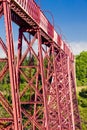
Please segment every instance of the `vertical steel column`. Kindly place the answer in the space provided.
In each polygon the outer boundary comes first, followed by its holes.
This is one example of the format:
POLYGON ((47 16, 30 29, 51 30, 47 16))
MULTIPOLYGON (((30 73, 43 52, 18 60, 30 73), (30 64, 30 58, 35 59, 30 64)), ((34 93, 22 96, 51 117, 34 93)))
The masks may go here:
MULTIPOLYGON (((36 116, 37 108, 37 102, 36 104, 37 100, 37 96, 38 98, 37 93, 38 92, 35 92, 35 97, 34 110, 34 120, 36 120, 36 116)), ((38 89, 38 80, 39 68, 38 69, 37 67, 37 71, 36 82, 36 91, 38 89)), ((33 130, 36 130, 36 127, 34 123, 33 126, 33 130)), ((37 63, 38 67, 39 67, 39 63, 37 63)))
POLYGON ((19 31, 18 44, 18 52, 17 61, 16 70, 16 74, 17 88, 17 101, 18 105, 17 103, 18 110, 17 115, 18 113, 17 117, 18 116, 19 125, 19 129, 22 130, 23 129, 22 126, 22 119, 21 110, 20 97, 19 93, 20 85, 20 74, 19 69, 20 63, 19 62, 21 58, 22 52, 22 31, 20 27, 19 31))
POLYGON ((8 51, 8 60, 9 66, 10 80, 11 88, 12 98, 13 114, 14 118, 13 116, 14 120, 14 130, 22 130, 22 125, 19 115, 20 115, 19 112, 20 111, 19 108, 20 110, 19 106, 18 93, 17 86, 16 71, 14 57, 14 51, 13 42, 12 33, 11 18, 10 2, 6 1, 3 1, 4 13, 5 20, 6 34, 7 47, 8 51))
MULTIPOLYGON (((71 122, 69 112, 69 108, 68 103, 70 100, 69 101, 67 91, 70 91, 68 90, 66 90, 67 85, 66 87, 66 81, 65 81, 67 77, 66 77, 64 73, 65 73, 64 66, 65 68, 66 66, 66 71, 68 69, 67 66, 68 68, 67 63, 67 56, 64 52, 64 54, 60 53, 60 56, 61 60, 60 58, 61 62, 60 60, 62 66, 62 70, 63 78, 64 79, 63 83, 64 87, 63 85, 64 89, 63 91, 64 91, 66 101, 65 101, 67 104, 67 108, 65 105, 65 112, 67 116, 66 116, 67 120, 68 125, 67 123, 68 127, 69 125, 68 129, 71 130, 71 123, 70 125, 71 122), (63 61, 64 63, 63 58, 64 57, 65 59, 64 60, 66 60, 65 66, 64 64, 63 61), (69 115, 67 115, 67 114, 68 114, 69 115)), ((66 73, 67 74, 68 74, 68 70, 66 73)), ((70 97, 69 96, 69 98, 70 98, 70 97)))
POLYGON ((21 58, 22 54, 22 31, 23 30, 19 29, 19 33, 18 42, 18 50, 17 63, 16 73, 17 75, 16 74, 17 78, 17 86, 19 90, 20 80, 20 74, 19 69, 20 63, 19 62, 21 58))
POLYGON ((74 117, 74 113, 73 106, 72 95, 71 84, 70 71, 70 60, 68 55, 67 60, 68 70, 68 74, 69 86, 70 98, 71 110, 72 122, 72 126, 73 130, 75 130, 75 126, 74 117))
POLYGON ((43 65, 43 59, 42 52, 42 48, 41 43, 42 45, 41 41, 42 43, 41 38, 40 30, 37 31, 38 39, 38 44, 39 52, 40 66, 41 71, 42 83, 43 92, 44 106, 44 112, 45 120, 45 124, 46 130, 49 130, 49 120, 48 116, 47 103, 47 99, 46 90, 45 79, 43 65))
POLYGON ((54 83, 55 81, 56 90, 57 102, 58 116, 59 123, 58 126, 59 124, 58 130, 62 130, 61 127, 61 120, 60 117, 61 119, 60 113, 60 109, 59 104, 60 106, 59 99, 59 92, 57 82, 57 76, 56 72, 57 74, 56 69, 56 62, 55 57, 56 59, 54 47, 54 43, 53 42, 52 49, 53 60, 54 70, 54 81, 55 79, 54 83))
POLYGON ((81 123, 80 114, 79 113, 78 102, 76 94, 76 82, 75 69, 75 62, 71 61, 70 63, 71 73, 71 77, 72 87, 71 85, 72 89, 72 99, 74 114, 74 118, 75 126, 75 130, 82 130, 81 123))

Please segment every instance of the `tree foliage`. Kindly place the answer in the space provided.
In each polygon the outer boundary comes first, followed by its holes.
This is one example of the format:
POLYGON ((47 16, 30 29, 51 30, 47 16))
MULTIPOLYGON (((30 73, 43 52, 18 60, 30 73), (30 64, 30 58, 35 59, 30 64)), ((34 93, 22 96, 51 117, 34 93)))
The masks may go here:
POLYGON ((79 92, 79 96, 84 97, 82 98, 87 98, 87 89, 84 89, 84 88, 79 92))
POLYGON ((77 82, 77 86, 83 86, 87 85, 87 51, 84 51, 82 52, 78 55, 76 57, 76 74, 77 82))
POLYGON ((76 74, 77 82, 77 86, 82 86, 80 87, 78 87, 77 90, 79 90, 78 94, 77 92, 78 96, 78 102, 80 113, 82 128, 82 130, 87 130, 87 87, 86 89, 87 83, 87 51, 84 51, 82 52, 78 55, 76 57, 76 74), (83 85, 85 87, 82 87, 83 85), (80 90, 78 89, 80 88, 80 90))

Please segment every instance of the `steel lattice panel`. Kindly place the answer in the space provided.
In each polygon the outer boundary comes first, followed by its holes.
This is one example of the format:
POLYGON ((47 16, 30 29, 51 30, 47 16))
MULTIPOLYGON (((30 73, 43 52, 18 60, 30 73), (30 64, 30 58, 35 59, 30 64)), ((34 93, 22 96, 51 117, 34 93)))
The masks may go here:
MULTIPOLYGON (((61 49, 63 48, 60 38, 58 44, 52 40, 53 35, 55 40, 57 41, 57 35, 55 31, 55 36, 53 32, 52 24, 48 23, 48 28, 47 32, 41 28, 42 23, 40 23, 40 28, 38 24, 40 21, 31 11, 29 17, 21 7, 19 8, 18 4, 14 0, 10 2, 8 1, 0 1, 0 19, 3 15, 5 23, 6 44, 0 36, 0 44, 1 50, 5 53, 5 57, 3 58, 0 57, 0 61, 4 65, 0 67, 0 107, 2 107, 4 112, 5 112, 4 116, 0 116, 0 130, 57 130, 81 130, 80 123, 80 118, 78 113, 78 109, 76 95, 74 76, 74 69, 73 65, 74 61, 73 60, 72 55, 68 56, 68 49, 65 43, 65 51, 61 49), (18 34, 18 40, 17 45, 18 47, 17 54, 14 53, 14 47, 12 30, 12 26, 11 24, 12 20, 20 26, 18 34), (4 89, 3 80, 7 75, 10 83, 4 89), (51 28, 52 32, 49 32, 51 28), (46 33, 49 33, 49 37, 46 33), (37 45, 36 48, 33 46, 37 45), (35 20, 37 22, 34 22, 34 18, 35 20), (7 93, 9 95, 6 97, 7 93), (1 92, 2 87, 3 91, 1 92)), ((36 4, 31 1, 38 14, 38 10, 36 4)), ((22 1, 20 1, 20 5, 22 5, 22 1)), ((43 16, 42 12, 40 16, 43 16)), ((44 16, 43 19, 46 20, 44 16)), ((19 2, 19 0, 16 1, 19 2)), ((26 0, 25 3, 26 5, 26 0)))

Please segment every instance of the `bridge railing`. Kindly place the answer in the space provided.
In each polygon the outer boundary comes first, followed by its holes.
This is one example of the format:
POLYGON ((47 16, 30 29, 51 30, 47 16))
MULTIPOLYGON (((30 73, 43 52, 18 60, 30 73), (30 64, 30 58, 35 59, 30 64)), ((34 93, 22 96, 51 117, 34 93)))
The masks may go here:
POLYGON ((44 12, 40 12, 40 26, 46 34, 47 32, 48 34, 47 26, 48 28, 48 21, 43 13, 44 12))
POLYGON ((38 5, 32 0, 13 0, 18 3, 18 5, 22 7, 22 9, 35 21, 38 25, 40 21, 40 9, 38 5))
POLYGON ((33 1, 35 0, 12 0, 14 1, 29 15, 34 21, 47 35, 57 44, 58 44, 59 47, 64 51, 65 51, 66 54, 69 55, 69 56, 72 61, 74 56, 72 56, 73 54, 71 56, 71 52, 72 53, 70 49, 62 39, 60 35, 56 32, 53 26, 48 20, 44 14, 40 9, 40 7, 33 1))

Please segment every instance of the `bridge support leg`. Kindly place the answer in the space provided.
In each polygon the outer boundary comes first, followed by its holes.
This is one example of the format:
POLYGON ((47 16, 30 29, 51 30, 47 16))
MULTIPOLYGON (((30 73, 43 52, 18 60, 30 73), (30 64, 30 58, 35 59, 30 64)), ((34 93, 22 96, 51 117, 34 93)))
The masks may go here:
MULTIPOLYGON (((65 93, 66 99, 65 100, 66 104, 64 105, 65 109, 66 110, 63 110, 66 115, 67 121, 67 126, 66 124, 67 128, 65 129, 71 130, 72 128, 72 124, 71 113, 72 115, 71 108, 70 97, 69 92, 70 94, 69 87, 69 80, 68 76, 69 78, 68 71, 68 67, 67 62, 68 64, 68 58, 66 54, 64 54, 60 53, 61 60, 60 60, 62 67, 63 68, 61 68, 64 80, 63 83, 64 90, 62 91, 65 93)), ((66 122, 66 119, 65 120, 66 122)))
POLYGON ((8 61, 9 65, 10 79, 11 88, 12 98, 13 115, 14 122, 14 126, 13 130, 22 130, 21 114, 20 107, 19 99, 18 94, 19 96, 17 84, 16 73, 16 67, 15 63, 14 50, 13 42, 12 33, 11 18, 10 3, 7 1, 3 1, 4 15, 5 19, 6 35, 7 46, 8 52, 8 61))
POLYGON ((44 72, 43 65, 43 61, 42 50, 41 43, 42 45, 41 40, 41 35, 39 29, 38 32, 38 42, 39 52, 40 66, 41 73, 42 77, 42 84, 43 92, 44 106, 44 112, 45 120, 45 124, 46 130, 49 130, 49 122, 48 124, 49 121, 48 116, 47 103, 47 99, 46 88, 45 84, 46 86, 45 81, 44 72))
POLYGON ((70 76, 71 84, 71 88, 72 92, 71 90, 72 96, 72 102, 73 108, 74 114, 73 112, 74 118, 74 119, 75 125, 74 123, 75 130, 82 130, 81 126, 81 122, 80 117, 78 106, 78 101, 76 95, 76 84, 75 77, 76 79, 75 72, 75 63, 72 61, 71 60, 69 65, 70 67, 70 76))
POLYGON ((56 65, 56 60, 54 47, 55 47, 53 43, 52 48, 52 52, 53 58, 54 72, 54 78, 55 82, 54 80, 55 84, 56 90, 57 104, 58 114, 58 119, 59 121, 58 124, 59 122, 58 126, 58 130, 62 130, 61 125, 61 117, 60 108, 59 95, 59 91, 57 82, 57 78, 56 65))
POLYGON ((68 71, 68 75, 69 85, 70 97, 71 110, 72 123, 72 129, 75 130, 75 128, 74 115, 73 104, 72 95, 71 84, 70 71, 70 61, 69 57, 67 57, 67 61, 68 71))

